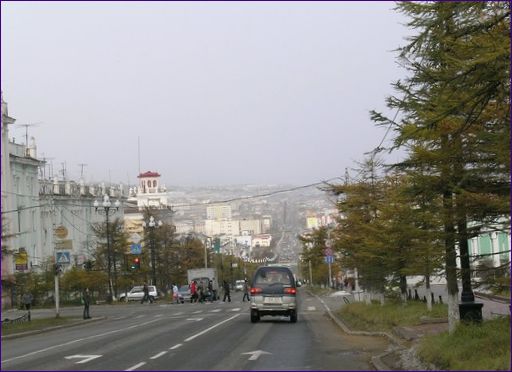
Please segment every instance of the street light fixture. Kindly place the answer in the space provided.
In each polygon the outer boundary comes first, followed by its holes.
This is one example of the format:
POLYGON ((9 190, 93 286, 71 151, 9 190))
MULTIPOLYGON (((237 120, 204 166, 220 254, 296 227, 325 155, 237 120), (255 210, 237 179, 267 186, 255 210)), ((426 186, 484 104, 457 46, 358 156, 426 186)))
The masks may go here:
POLYGON ((149 228, 151 232, 150 233, 150 241, 151 257, 152 273, 152 277, 153 285, 156 285, 156 266, 155 245, 154 232, 154 228, 162 226, 163 224, 161 220, 155 221, 154 216, 150 216, 150 217, 148 222, 144 221, 143 220, 142 224, 144 228, 149 228))
POLYGON ((114 214, 119 210, 120 204, 119 200, 116 200, 113 208, 108 195, 104 195, 102 204, 100 205, 99 200, 95 200, 93 204, 96 212, 100 214, 105 215, 106 219, 106 238, 107 242, 108 270, 108 300, 109 304, 113 299, 112 293, 111 266, 111 248, 110 239, 109 220, 109 216, 114 214))

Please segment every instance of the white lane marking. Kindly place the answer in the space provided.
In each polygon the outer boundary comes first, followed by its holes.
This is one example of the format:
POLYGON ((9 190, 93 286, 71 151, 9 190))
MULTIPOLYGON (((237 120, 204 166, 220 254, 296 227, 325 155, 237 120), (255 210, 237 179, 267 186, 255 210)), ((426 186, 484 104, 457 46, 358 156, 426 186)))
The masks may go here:
POLYGON ((316 307, 314 306, 308 306, 307 309, 309 311, 315 311, 316 309, 316 307))
POLYGON ((120 317, 112 318, 112 320, 118 320, 123 319, 126 317, 122 316, 120 317))
POLYGON ((234 312, 239 311, 242 309, 240 308, 234 308, 230 310, 230 311, 234 312))
POLYGON ((144 317, 144 315, 139 315, 134 318, 137 319, 144 317))
POLYGON ((189 318, 185 320, 190 321, 197 321, 195 322, 203 320, 203 318, 189 318))
POLYGON ((222 310, 220 309, 216 309, 209 311, 213 313, 215 312, 219 312, 222 310))
POLYGON ((162 314, 156 314, 154 317, 156 318, 161 317, 164 315, 162 314))
POLYGON ((239 314, 237 314, 233 316, 204 330, 184 340, 186 342, 190 341, 202 335, 219 326, 241 315, 239 314))
POLYGON ((77 358, 84 359, 75 363, 76 364, 82 364, 100 357, 103 355, 72 355, 70 356, 66 356, 65 359, 75 359, 77 358))
POLYGON ((199 311, 192 312, 192 314, 196 314, 201 313, 204 311, 202 310, 197 310, 199 311))
POLYGON ((156 359, 167 353, 169 351, 163 351, 159 353, 149 358, 152 359, 156 359))
POLYGON ((152 320, 138 324, 127 327, 122 328, 87 337, 69 341, 65 343, 55 345, 42 349, 38 350, 22 355, 1 361, 1 363, 4 363, 23 358, 61 347, 76 343, 81 341, 88 340, 120 332, 132 329, 133 328, 142 327, 148 324, 165 319, 163 318, 157 318, 159 319, 152 320))
POLYGON ((257 360, 261 355, 268 354, 272 354, 270 353, 262 350, 259 350, 250 352, 242 353, 242 355, 247 354, 251 355, 248 360, 257 360))
POLYGON ((182 312, 178 312, 173 315, 181 315, 185 314, 182 312))
POLYGON ((174 350, 182 346, 184 344, 177 344, 173 346, 168 350, 174 350))
POLYGON ((141 362, 125 370, 126 371, 132 371, 146 364, 146 362, 141 362))

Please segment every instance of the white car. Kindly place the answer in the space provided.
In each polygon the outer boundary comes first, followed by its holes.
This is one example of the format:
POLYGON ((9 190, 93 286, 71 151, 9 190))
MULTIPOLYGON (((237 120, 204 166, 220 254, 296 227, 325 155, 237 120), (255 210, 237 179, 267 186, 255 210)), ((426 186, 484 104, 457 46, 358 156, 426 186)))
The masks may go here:
MULTIPOLYGON (((143 286, 134 286, 129 292, 125 293, 121 293, 119 296, 119 300, 122 301, 141 301, 144 295, 143 288, 143 286)), ((157 286, 149 285, 148 284, 149 294, 150 297, 153 301, 158 299, 158 293, 156 287, 157 286)))
POLYGON ((242 291, 244 286, 245 280, 236 280, 235 285, 235 290, 238 291, 242 291))

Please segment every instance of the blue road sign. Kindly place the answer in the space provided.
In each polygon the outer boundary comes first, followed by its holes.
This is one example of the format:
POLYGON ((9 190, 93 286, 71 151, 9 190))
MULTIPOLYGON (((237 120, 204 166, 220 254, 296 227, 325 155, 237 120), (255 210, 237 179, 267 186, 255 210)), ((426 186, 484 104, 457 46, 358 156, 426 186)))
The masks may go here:
POLYGON ((56 252, 56 263, 59 264, 68 264, 71 262, 70 257, 70 252, 66 251, 62 251, 64 252, 56 252))
POLYGON ((332 264, 334 261, 334 256, 330 255, 326 256, 324 256, 324 259, 325 263, 330 264, 332 264))
POLYGON ((130 250, 131 254, 141 254, 142 248, 141 249, 141 244, 135 244, 135 243, 130 245, 130 250))

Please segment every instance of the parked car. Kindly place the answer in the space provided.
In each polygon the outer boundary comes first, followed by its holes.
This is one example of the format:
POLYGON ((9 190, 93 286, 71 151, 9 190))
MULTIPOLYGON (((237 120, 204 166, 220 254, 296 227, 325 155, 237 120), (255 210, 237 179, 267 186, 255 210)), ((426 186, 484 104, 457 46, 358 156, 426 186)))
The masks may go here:
POLYGON ((191 294, 190 289, 188 285, 184 285, 179 287, 179 298, 181 303, 188 302, 192 301, 191 300, 191 294))
POLYGON ((242 291, 244 286, 245 280, 236 280, 235 285, 235 290, 238 291, 242 291))
POLYGON ((259 321, 261 316, 271 315, 272 316, 289 316, 292 323, 297 322, 298 307, 297 298, 297 285, 292 271, 287 266, 262 266, 257 269, 252 282, 252 286, 250 290, 251 298, 250 314, 251 322, 255 323, 259 321))
MULTIPOLYGON (((119 300, 122 301, 141 301, 144 295, 143 288, 143 286, 134 286, 129 292, 125 293, 121 293, 119 296, 119 300)), ((157 292, 156 286, 150 285, 148 285, 149 293, 149 295, 153 301, 158 299, 159 297, 158 290, 157 292)))

